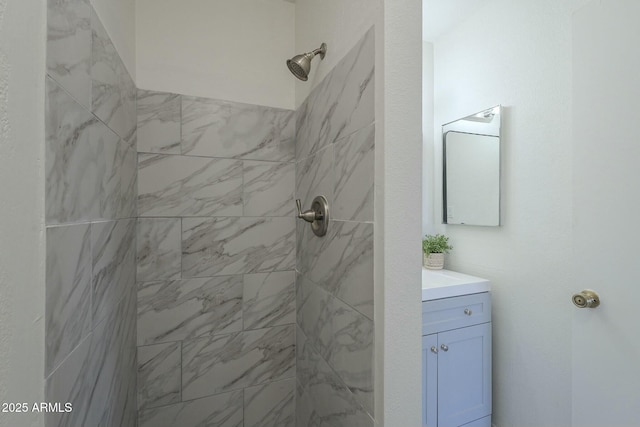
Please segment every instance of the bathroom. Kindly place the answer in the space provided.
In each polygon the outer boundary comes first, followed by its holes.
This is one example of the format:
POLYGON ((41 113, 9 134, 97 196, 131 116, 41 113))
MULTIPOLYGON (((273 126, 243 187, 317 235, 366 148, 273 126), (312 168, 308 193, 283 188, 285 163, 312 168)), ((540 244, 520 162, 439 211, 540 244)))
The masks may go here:
POLYGON ((491 287, 492 411, 489 421, 492 426, 638 426, 639 337, 633 326, 632 274, 638 273, 632 246, 640 233, 631 216, 640 204, 632 185, 637 182, 631 126, 638 110, 638 5, 629 0, 423 0, 1 0, 0 13, 0 179, 0 322, 0 426, 423 426, 421 240, 425 234, 446 234, 453 247, 444 268, 487 279, 491 287), (501 105, 499 227, 443 224, 442 125, 495 106, 501 105), (321 237, 297 213, 311 209, 316 196, 325 196, 329 209, 313 225, 328 225, 321 237), (312 57, 307 82, 288 71, 286 60, 322 47, 327 51, 312 57), (600 308, 580 310, 571 303, 571 295, 592 288, 603 298, 600 308))

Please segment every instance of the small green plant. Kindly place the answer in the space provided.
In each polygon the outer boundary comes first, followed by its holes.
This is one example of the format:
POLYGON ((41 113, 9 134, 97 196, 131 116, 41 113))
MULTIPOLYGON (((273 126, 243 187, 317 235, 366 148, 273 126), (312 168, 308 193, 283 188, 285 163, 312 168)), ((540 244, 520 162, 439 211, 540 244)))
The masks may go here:
POLYGON ((434 235, 426 235, 422 242, 423 253, 427 255, 427 256, 432 253, 449 253, 449 249, 450 250, 454 248, 449 244, 449 238, 443 235, 438 234, 434 235))

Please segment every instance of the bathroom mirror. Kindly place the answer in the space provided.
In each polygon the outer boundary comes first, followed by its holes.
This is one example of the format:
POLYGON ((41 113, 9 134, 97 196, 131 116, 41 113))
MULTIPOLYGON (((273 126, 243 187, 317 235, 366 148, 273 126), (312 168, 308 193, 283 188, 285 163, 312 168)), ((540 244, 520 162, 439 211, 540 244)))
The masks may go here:
POLYGON ((487 226, 500 226, 500 146, 501 106, 497 106, 447 124, 443 125, 443 224, 453 224, 487 226))

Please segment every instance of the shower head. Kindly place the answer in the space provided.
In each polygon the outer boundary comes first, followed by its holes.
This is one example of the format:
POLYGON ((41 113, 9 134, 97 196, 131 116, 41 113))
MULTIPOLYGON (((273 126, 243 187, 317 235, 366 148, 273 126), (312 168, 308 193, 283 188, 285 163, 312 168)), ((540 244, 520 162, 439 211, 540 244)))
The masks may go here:
POLYGON ((323 42, 319 48, 305 54, 297 55, 290 59, 286 61, 288 67, 294 76, 303 81, 307 81, 308 77, 311 67, 311 61, 316 55, 320 55, 320 59, 324 59, 327 49, 327 45, 323 42))

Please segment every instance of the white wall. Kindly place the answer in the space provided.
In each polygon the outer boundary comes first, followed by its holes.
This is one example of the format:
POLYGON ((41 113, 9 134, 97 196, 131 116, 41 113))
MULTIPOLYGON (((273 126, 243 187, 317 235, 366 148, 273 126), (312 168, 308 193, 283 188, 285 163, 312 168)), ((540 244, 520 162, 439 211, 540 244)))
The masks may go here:
MULTIPOLYGON (((38 402, 43 400, 44 370, 44 184, 44 97, 46 0, 0 0, 0 398, 0 402, 38 402)), ((2 413, 0 417, 0 426, 43 426, 43 417, 33 413, 10 415, 2 413)))
POLYGON ((296 0, 295 11, 295 54, 308 52, 319 47, 322 42, 327 43, 328 49, 324 61, 317 57, 313 60, 311 73, 307 82, 303 82, 295 79, 295 90, 296 106, 300 105, 306 98, 311 91, 334 67, 376 21, 379 1, 363 0, 296 0))
POLYGON ((492 0, 475 15, 435 41, 435 149, 436 153, 434 218, 438 218, 441 211, 441 144, 440 125, 498 104, 505 106, 502 146, 502 228, 436 225, 436 230, 449 234, 454 249, 448 260, 448 268, 485 277, 492 281, 494 305, 494 422, 498 427, 519 426, 571 426, 571 309, 568 298, 575 286, 570 282, 571 224, 571 13, 581 0, 543 0, 532 2, 492 0))
MULTIPOLYGON (((422 101, 422 126, 423 148, 422 203, 422 235, 433 234, 436 222, 442 215, 434 211, 433 205, 434 189, 434 179, 435 175, 433 166, 435 161, 434 156, 434 98, 433 94, 434 86, 434 47, 432 43, 428 42, 423 42, 422 59, 423 92, 422 101)), ((423 15, 430 12, 424 10, 423 15)))
POLYGON ((90 0, 93 6, 116 48, 132 78, 136 82, 136 45, 135 40, 136 34, 135 27, 136 21, 135 17, 136 7, 136 0, 90 0))
POLYGON ((294 78, 287 69, 285 61, 295 54, 294 44, 295 6, 291 3, 280 0, 137 0, 136 22, 137 44, 137 85, 142 89, 162 91, 276 107, 294 109, 294 78))
POLYGON ((376 27, 376 165, 375 293, 376 373, 376 420, 382 425, 390 427, 403 426, 418 426, 421 422, 421 223, 421 189, 422 167, 421 103, 422 83, 421 0, 385 0, 376 27))

